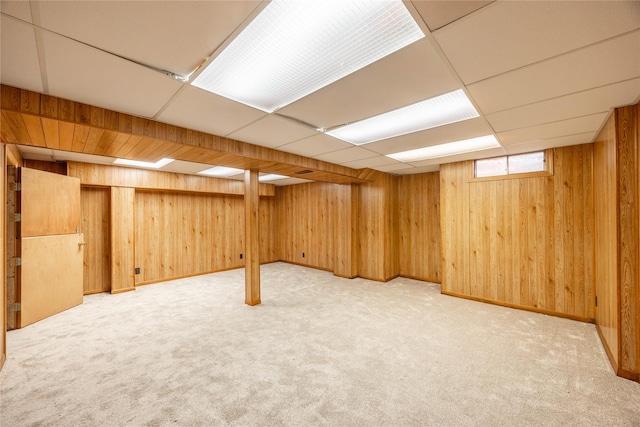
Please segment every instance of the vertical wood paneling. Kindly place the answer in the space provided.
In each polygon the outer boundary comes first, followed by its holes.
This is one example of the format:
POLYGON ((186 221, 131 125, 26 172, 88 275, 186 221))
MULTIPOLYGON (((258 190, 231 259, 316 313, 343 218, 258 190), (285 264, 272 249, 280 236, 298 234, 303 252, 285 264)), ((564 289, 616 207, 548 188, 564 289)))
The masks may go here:
POLYGON ((438 172, 424 174, 406 175, 399 178, 399 233, 400 275, 438 283, 440 283, 440 244, 441 240, 440 229, 440 180, 438 172))
POLYGON ((277 261, 279 260, 277 252, 278 226, 276 211, 275 197, 260 197, 260 205, 259 209, 260 219, 260 262, 264 264, 277 261))
POLYGON ((333 221, 337 214, 336 208, 338 188, 336 184, 322 183, 306 183, 276 188, 276 203, 278 211, 278 218, 279 240, 278 244, 280 260, 309 266, 334 272, 334 225, 333 221))
MULTIPOLYGON (((184 193, 157 192, 137 190, 135 201, 135 267, 141 267, 141 273, 136 276, 136 284, 141 284, 241 267, 246 263, 239 256, 244 253, 244 207, 242 197, 184 193)), ((274 252, 265 242, 260 245, 267 252, 274 252)), ((268 231, 269 220, 261 223, 261 228, 268 231)), ((263 217, 268 217, 270 210, 265 210, 263 217)))
POLYGON ((83 291, 85 295, 102 292, 107 292, 111 290, 111 269, 110 228, 109 224, 110 214, 110 192, 109 188, 81 187, 81 228, 86 244, 84 254, 83 291))
POLYGON ((134 215, 135 189, 123 187, 111 187, 110 203, 110 221, 111 231, 110 235, 111 261, 111 293, 118 293, 135 289, 134 276, 134 215))
POLYGON ((5 319, 7 319, 7 301, 6 292, 7 284, 6 282, 5 259, 7 244, 6 228, 5 205, 7 192, 6 179, 7 173, 5 144, 0 144, 0 190, 3 194, 0 194, 0 205, 3 209, 0 209, 0 235, 1 249, 0 260, 0 281, 1 285, 0 300, 0 314, 2 314, 0 338, 0 371, 6 359, 6 339, 7 323, 5 319))
POLYGON ((336 187, 337 193, 334 226, 334 274, 341 277, 352 278, 358 276, 358 223, 359 201, 359 186, 355 184, 339 185, 336 187))
POLYGON ((591 179, 592 145, 556 148, 553 161, 557 164, 555 176, 481 181, 469 181, 469 163, 442 164, 440 172, 441 191, 442 265, 442 292, 587 320, 594 317, 593 303, 586 300, 593 297, 594 282, 591 268, 585 267, 592 263, 593 236, 591 179))
POLYGON ((259 236, 259 183, 258 179, 259 173, 257 170, 245 170, 244 210, 245 228, 245 254, 246 258, 245 267, 245 304, 252 306, 257 305, 261 303, 260 287, 260 262, 259 257, 260 253, 259 236))

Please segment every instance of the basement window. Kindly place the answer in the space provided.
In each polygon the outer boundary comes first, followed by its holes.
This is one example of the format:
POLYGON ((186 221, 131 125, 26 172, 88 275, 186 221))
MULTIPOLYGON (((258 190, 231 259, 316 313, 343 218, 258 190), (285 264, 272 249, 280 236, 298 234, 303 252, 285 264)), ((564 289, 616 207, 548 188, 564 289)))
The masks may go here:
POLYGON ((473 161, 473 178, 478 179, 490 179, 513 178, 540 176, 548 176, 552 175, 551 161, 552 157, 551 150, 545 150, 531 153, 503 156, 473 161))

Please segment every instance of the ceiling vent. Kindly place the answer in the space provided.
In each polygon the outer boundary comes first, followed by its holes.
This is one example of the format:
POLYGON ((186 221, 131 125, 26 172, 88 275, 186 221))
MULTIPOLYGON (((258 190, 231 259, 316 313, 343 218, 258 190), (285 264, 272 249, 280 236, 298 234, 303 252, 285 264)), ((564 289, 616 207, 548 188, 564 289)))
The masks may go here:
POLYGON ((311 173, 314 171, 308 170, 302 170, 294 173, 299 174, 301 174, 299 175, 311 173))

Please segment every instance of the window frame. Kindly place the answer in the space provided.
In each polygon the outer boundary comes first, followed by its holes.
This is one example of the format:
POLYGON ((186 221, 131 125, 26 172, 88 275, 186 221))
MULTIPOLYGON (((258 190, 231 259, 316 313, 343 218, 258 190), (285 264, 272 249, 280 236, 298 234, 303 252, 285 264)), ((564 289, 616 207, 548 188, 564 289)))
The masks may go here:
POLYGON ((547 149, 543 150, 537 150, 529 152, 516 154, 492 157, 492 158, 507 157, 507 174, 483 177, 476 177, 475 174, 477 160, 488 160, 486 159, 468 160, 469 170, 469 182, 475 182, 499 180, 512 179, 517 179, 539 177, 549 177, 554 175, 553 160, 553 149, 547 149), (508 174, 508 158, 512 156, 517 156, 523 154, 528 154, 535 153, 538 152, 544 152, 545 170, 542 171, 508 174))

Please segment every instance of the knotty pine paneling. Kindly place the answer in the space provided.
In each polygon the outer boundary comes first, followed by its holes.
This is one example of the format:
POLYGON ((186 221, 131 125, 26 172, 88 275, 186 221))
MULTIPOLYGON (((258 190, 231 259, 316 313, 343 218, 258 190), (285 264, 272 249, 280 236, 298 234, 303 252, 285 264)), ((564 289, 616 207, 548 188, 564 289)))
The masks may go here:
POLYGON ((399 275, 398 224, 399 211, 398 206, 398 178, 388 174, 380 174, 375 182, 360 185, 359 222, 359 246, 360 252, 359 257, 358 276, 379 281, 387 281, 399 275))
POLYGON ((442 248, 442 291, 446 293, 585 320, 594 319, 594 281, 592 263, 594 238, 592 176, 593 151, 591 144, 554 149, 555 176, 469 182, 469 162, 464 162, 442 165, 440 172, 442 248))
POLYGON ((134 232, 135 228, 134 223, 135 189, 123 187, 111 187, 110 192, 110 223, 111 231, 110 235, 111 261, 111 294, 135 290, 134 273, 134 232))
POLYGON ((330 271, 334 270, 334 228, 333 220, 337 213, 337 185, 328 183, 307 183, 281 187, 276 187, 276 203, 278 214, 278 227, 279 231, 278 246, 279 258, 284 261, 305 265, 330 271))
POLYGON ((440 227, 440 180, 438 171, 424 174, 407 175, 399 177, 399 249, 400 275, 427 281, 439 283, 441 258, 440 249, 441 236, 440 227))
POLYGON ((84 251, 83 291, 85 295, 102 292, 107 292, 111 290, 111 279, 110 216, 110 188, 88 187, 82 186, 81 191, 81 228, 86 244, 84 251))

